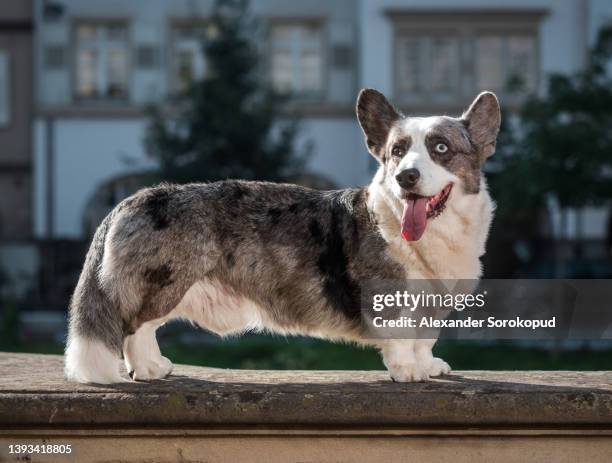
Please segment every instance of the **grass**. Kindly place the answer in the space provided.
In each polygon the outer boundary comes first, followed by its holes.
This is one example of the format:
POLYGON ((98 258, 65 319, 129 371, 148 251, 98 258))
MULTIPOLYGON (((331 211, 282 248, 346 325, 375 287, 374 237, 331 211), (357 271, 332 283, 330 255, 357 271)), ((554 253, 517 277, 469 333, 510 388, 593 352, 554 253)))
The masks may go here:
MULTIPOLYGON (((295 338, 284 338, 260 335, 249 335, 244 337, 199 344, 184 344, 172 337, 162 338, 162 352, 175 363, 188 364, 224 368, 264 369, 374 370, 385 369, 378 353, 375 349, 311 339, 295 338)), ((435 354, 445 359, 455 370, 612 370, 612 347, 601 350, 590 350, 584 349, 554 352, 541 348, 525 348, 509 342, 501 342, 489 345, 465 341, 442 341, 435 347, 435 354)), ((62 354, 64 346, 57 344, 8 344, 0 342, 0 350, 18 352, 62 354)))
MULTIPOLYGON (((172 342, 162 348, 164 354, 174 362, 225 368, 269 369, 370 370, 384 369, 379 353, 375 349, 318 340, 286 339, 267 336, 249 336, 242 339, 196 346, 189 346, 172 342)), ((488 345, 463 341, 442 341, 435 349, 435 354, 445 359, 454 369, 461 370, 477 369, 482 370, 612 370, 612 348, 597 351, 587 350, 578 350, 555 352, 539 348, 526 348, 517 346, 507 342, 488 345)))

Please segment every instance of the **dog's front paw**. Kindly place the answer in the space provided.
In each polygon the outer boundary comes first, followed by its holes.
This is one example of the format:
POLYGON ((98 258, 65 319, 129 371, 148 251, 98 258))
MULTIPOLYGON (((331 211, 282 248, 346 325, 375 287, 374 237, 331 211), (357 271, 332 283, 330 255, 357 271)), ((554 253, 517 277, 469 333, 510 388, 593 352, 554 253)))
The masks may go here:
POLYGON ((161 357, 158 359, 149 359, 146 361, 132 367, 128 365, 129 377, 135 381, 146 381, 164 378, 170 374, 173 368, 173 365, 171 361, 165 357, 161 357))
POLYGON ((423 367, 423 365, 416 363, 405 363, 407 364, 396 365, 388 367, 389 374, 394 382, 417 382, 426 381, 430 378, 427 369, 423 367))
POLYGON ((443 360, 439 358, 434 357, 427 365, 427 372, 430 377, 434 377, 451 373, 451 368, 449 364, 443 360))

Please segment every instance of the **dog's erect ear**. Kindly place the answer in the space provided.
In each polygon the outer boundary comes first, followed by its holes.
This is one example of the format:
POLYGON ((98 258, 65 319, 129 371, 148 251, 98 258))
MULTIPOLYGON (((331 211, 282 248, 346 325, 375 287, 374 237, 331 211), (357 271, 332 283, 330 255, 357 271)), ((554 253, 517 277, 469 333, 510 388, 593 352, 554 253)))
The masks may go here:
POLYGON ((363 89, 359 94, 357 101, 356 110, 358 119, 366 138, 366 144, 370 153, 380 160, 382 159, 388 135, 393 123, 402 117, 387 100, 383 94, 376 90, 372 89, 363 89))
POLYGON ((467 111, 462 115, 462 119, 470 135, 471 140, 478 148, 480 157, 483 162, 494 153, 495 149, 496 141, 500 126, 501 120, 501 114, 498 100, 494 93, 490 92, 482 92, 476 98, 467 111))

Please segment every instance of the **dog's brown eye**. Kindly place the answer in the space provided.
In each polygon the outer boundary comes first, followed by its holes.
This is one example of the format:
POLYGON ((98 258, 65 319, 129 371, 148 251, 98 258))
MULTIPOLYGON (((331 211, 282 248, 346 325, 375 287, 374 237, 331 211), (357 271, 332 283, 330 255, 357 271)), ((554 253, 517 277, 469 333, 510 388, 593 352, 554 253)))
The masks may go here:
POLYGON ((405 150, 404 146, 400 145, 396 145, 392 148, 392 152, 391 152, 393 156, 400 157, 404 156, 405 152, 405 150))
POLYGON ((448 147, 446 144, 442 143, 438 143, 435 147, 435 149, 438 153, 443 154, 444 154, 448 152, 448 147))

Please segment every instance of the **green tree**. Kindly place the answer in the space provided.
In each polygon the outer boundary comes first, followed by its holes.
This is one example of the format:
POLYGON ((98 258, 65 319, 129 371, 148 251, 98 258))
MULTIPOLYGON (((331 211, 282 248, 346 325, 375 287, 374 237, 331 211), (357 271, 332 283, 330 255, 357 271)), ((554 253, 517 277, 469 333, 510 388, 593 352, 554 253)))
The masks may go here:
MULTIPOLYGON (((570 207, 582 207, 589 204, 599 204, 612 197, 612 78, 610 74, 610 59, 612 55, 612 27, 601 30, 595 45, 589 54, 589 60, 584 71, 571 75, 553 74, 548 79, 547 92, 541 96, 533 96, 527 100, 519 114, 517 127, 500 140, 501 168, 493 183, 503 215, 512 214, 518 210, 535 209, 542 206, 547 194, 553 194, 563 211, 570 207)), ((562 223, 566 214, 562 212, 562 223)))
POLYGON ((301 174, 307 155, 307 148, 298 152, 294 147, 297 130, 297 120, 280 116, 284 98, 274 92, 262 75, 261 61, 252 38, 257 32, 257 25, 247 12, 247 0, 217 0, 202 38, 202 49, 206 65, 206 73, 202 80, 194 82, 185 93, 174 97, 171 106, 174 110, 164 110, 160 107, 152 107, 146 142, 148 152, 159 161, 159 178, 180 183, 205 180, 211 181, 229 178, 260 179, 278 181, 301 174))
MULTIPOLYGON (((600 32, 584 70, 572 75, 555 74, 548 77, 546 93, 529 97, 517 115, 505 114, 499 139, 497 152, 491 162, 493 170, 490 180, 491 189, 498 206, 490 242, 498 254, 511 248, 520 240, 530 240, 537 237, 538 218, 550 194, 557 200, 561 210, 561 228, 566 229, 568 207, 580 208, 592 204, 601 204, 612 198, 612 79, 611 72, 612 42, 612 28, 604 28, 600 32)), ((557 242, 555 269, 555 276, 564 276, 561 242, 557 242)), ((515 261, 517 257, 505 252, 506 263, 515 261)), ((500 265, 496 275, 507 275, 508 266, 505 271, 500 265)), ((577 233, 581 236, 581 221, 579 215, 577 233)), ((532 252, 539 253, 539 248, 533 247, 532 252)), ((492 264, 501 260, 499 254, 492 264)))

